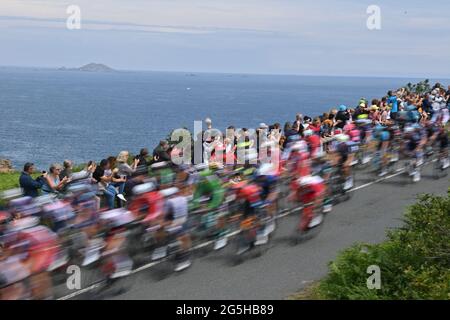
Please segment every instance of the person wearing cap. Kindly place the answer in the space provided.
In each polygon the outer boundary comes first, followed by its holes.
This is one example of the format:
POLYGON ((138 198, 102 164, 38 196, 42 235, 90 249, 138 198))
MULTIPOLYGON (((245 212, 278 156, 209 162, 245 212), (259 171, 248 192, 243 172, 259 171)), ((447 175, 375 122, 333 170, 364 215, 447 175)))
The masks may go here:
POLYGON ((349 114, 345 105, 341 105, 340 107, 339 105, 339 110, 336 115, 336 127, 342 129, 346 124, 349 119, 350 119, 349 114))
POLYGON ((19 184, 23 191, 23 196, 28 196, 34 198, 39 196, 39 191, 42 187, 43 183, 42 177, 45 178, 46 174, 34 180, 32 177, 35 168, 33 163, 27 162, 24 166, 23 170, 19 179, 19 184))

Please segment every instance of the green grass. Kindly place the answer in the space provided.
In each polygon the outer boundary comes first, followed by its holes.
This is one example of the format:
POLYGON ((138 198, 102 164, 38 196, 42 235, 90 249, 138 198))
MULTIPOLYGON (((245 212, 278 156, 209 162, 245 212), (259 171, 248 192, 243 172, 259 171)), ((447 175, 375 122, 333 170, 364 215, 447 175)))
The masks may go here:
MULTIPOLYGON (((11 173, 0 173, 0 191, 2 191, 17 188, 19 187, 19 178, 21 174, 21 172, 13 172, 11 173)), ((37 173, 33 174, 34 178, 38 177, 41 173, 37 173)))

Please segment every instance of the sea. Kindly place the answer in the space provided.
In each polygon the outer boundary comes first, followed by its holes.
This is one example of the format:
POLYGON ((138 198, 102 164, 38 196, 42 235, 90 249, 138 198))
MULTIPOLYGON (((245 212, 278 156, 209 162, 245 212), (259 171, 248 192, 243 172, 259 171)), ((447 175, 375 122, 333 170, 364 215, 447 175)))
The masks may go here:
MULTIPOLYGON (((214 127, 224 131, 229 124, 239 128, 257 128, 261 122, 269 124, 293 121, 297 113, 312 116, 318 115, 342 104, 354 107, 362 96, 369 100, 385 95, 389 89, 396 89, 410 82, 417 82, 423 79, 270 75, 194 73, 178 72, 134 72, 130 71, 106 72, 63 71, 50 69, 1 67, 0 72, 0 158, 10 159, 17 170, 27 161, 35 163, 38 169, 44 170, 52 163, 69 159, 79 164, 92 160, 98 161, 111 155, 116 155, 123 149, 135 154, 144 146, 151 150, 174 129, 184 127, 193 132, 195 122, 210 117, 214 127)), ((440 79, 430 79, 433 83, 437 81, 449 85, 450 80, 440 79)))

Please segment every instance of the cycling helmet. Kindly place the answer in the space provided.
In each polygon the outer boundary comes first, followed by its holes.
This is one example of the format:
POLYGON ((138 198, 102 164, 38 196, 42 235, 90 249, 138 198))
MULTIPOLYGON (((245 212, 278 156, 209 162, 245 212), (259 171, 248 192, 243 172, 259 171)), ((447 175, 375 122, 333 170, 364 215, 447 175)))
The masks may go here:
POLYGON ((307 175, 309 176, 305 176, 298 179, 297 182, 300 186, 307 186, 316 184, 324 182, 323 181, 323 179, 318 176, 317 176, 307 175))
POLYGON ((171 187, 171 188, 161 190, 160 193, 165 197, 169 197, 174 195, 178 193, 179 191, 179 189, 175 187, 171 187))
POLYGON ((273 167, 272 165, 268 163, 264 163, 257 169, 256 174, 258 176, 265 176, 272 175, 273 173, 273 167))
POLYGON ((408 126, 404 128, 404 132, 407 134, 408 133, 410 133, 414 131, 414 128, 410 126, 408 126))
POLYGON ((349 137, 348 135, 344 134, 339 134, 335 136, 336 140, 339 142, 348 142, 350 138, 349 137))
POLYGON ((100 219, 105 223, 111 228, 117 228, 128 224, 133 222, 135 219, 134 215, 129 211, 125 209, 121 208, 116 209, 110 210, 105 212, 100 215, 100 219))
POLYGON ((151 182, 150 182, 138 185, 136 185, 132 190, 133 194, 136 195, 147 193, 152 191, 155 190, 155 184, 151 182))
POLYGON ((293 151, 302 152, 306 152, 308 151, 308 147, 306 142, 302 140, 300 140, 292 145, 291 150, 293 151))
POLYGON ((347 110, 347 106, 343 105, 340 105, 338 109, 340 110, 338 111, 346 111, 347 110))

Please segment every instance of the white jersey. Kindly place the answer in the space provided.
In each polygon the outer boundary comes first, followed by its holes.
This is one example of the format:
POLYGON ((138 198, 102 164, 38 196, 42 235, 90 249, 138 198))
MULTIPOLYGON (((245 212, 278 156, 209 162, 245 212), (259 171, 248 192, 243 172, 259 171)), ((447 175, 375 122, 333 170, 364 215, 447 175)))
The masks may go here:
POLYGON ((186 222, 188 215, 188 202, 187 197, 183 196, 177 196, 175 197, 167 200, 166 205, 167 203, 167 212, 171 213, 173 217, 174 223, 179 224, 186 222))

